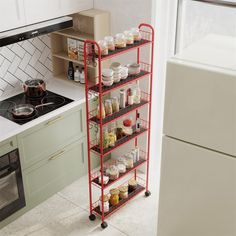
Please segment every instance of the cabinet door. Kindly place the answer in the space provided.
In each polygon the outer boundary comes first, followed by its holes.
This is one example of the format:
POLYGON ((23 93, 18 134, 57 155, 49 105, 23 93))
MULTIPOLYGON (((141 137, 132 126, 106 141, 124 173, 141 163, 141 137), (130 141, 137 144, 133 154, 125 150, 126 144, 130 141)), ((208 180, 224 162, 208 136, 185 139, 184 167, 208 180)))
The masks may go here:
POLYGON ((159 205, 159 214, 158 235, 165 236, 224 236, 231 236, 236 235, 236 206, 235 202, 236 196, 236 159, 232 157, 215 152, 179 141, 169 138, 164 137, 163 141, 160 194, 159 205))
POLYGON ((62 149, 51 155, 46 159, 38 163, 24 171, 23 174, 24 185, 27 201, 31 207, 37 204, 51 196, 59 191, 83 175, 87 172, 87 159, 85 155, 86 143, 85 137, 76 142, 62 149))
POLYGON ((61 13, 62 15, 66 15, 75 13, 92 8, 93 8, 93 1, 91 0, 60 0, 61 4, 61 13))
POLYGON ((1 3, 0 10, 0 32, 3 31, 19 27, 24 25, 25 23, 24 4, 24 0, 1 0, 0 5, 1 3))
POLYGON ((236 108, 236 84, 235 73, 225 72, 216 69, 216 68, 204 67, 200 64, 186 63, 174 61, 168 63, 167 68, 167 76, 166 87, 165 104, 164 133, 169 136, 212 149, 236 156, 236 124, 235 120, 236 108))
POLYGON ((25 10, 26 20, 27 24, 31 24, 34 23, 51 19, 61 16, 60 11, 60 0, 49 0, 51 1, 45 0, 24 0, 25 6, 25 10))
POLYGON ((85 124, 85 110, 84 103, 78 107, 55 117, 51 118, 51 119, 24 132, 16 137, 18 138, 19 148, 22 166, 23 169, 27 168, 51 154, 75 141, 82 137, 86 135, 85 124))

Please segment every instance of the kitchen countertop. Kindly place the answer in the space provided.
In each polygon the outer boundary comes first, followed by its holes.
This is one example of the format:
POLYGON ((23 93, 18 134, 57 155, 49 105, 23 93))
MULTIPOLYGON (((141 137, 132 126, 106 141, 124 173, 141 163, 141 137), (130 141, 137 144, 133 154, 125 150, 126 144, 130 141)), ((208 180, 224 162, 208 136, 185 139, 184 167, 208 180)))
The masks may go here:
MULTIPOLYGON (((46 114, 25 124, 21 125, 15 123, 7 119, 0 116, 0 142, 1 142, 26 130, 34 126, 54 117, 81 104, 85 102, 85 97, 84 86, 80 84, 73 83, 73 82, 55 78, 52 79, 48 81, 47 82, 47 90, 49 90, 55 93, 62 95, 71 99, 74 100, 74 101, 64 106, 46 114)), ((19 93, 22 93, 22 89, 17 90, 19 91, 15 91, 5 95, 4 97, 1 97, 1 101, 7 98, 15 95, 19 93)))

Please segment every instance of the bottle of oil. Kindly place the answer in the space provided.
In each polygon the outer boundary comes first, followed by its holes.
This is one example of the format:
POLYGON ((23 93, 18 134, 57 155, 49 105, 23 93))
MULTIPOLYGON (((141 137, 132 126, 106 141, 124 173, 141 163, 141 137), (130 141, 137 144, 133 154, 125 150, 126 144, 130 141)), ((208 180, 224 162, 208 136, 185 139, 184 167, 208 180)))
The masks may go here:
POLYGON ((68 72, 67 76, 68 74, 68 79, 70 80, 74 80, 74 71, 73 62, 71 61, 69 61, 68 72))

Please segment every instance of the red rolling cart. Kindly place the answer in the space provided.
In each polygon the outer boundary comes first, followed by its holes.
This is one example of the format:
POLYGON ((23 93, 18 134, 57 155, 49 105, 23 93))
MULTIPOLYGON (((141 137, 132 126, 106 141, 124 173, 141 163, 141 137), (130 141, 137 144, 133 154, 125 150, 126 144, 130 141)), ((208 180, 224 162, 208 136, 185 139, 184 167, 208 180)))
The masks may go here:
POLYGON ((89 219, 93 221, 97 216, 101 218, 102 222, 101 227, 106 229, 107 225, 105 219, 125 205, 137 195, 145 190, 145 196, 147 197, 151 194, 148 187, 149 173, 150 145, 151 109, 152 101, 153 59, 154 55, 154 30, 152 26, 144 23, 139 25, 139 29, 141 33, 142 37, 141 41, 137 42, 122 49, 117 49, 105 56, 101 55, 101 49, 96 41, 86 40, 84 46, 85 87, 86 101, 87 133, 88 155, 89 196, 90 208, 90 214, 89 219), (134 163, 133 168, 127 169, 125 173, 120 174, 118 179, 114 180, 110 180, 105 184, 103 180, 104 176, 104 159, 115 150, 121 147, 129 142, 134 141, 135 146, 138 146, 138 140, 141 135, 146 135, 147 137, 146 147, 142 147, 140 151, 140 160, 134 163), (107 87, 104 86, 102 82, 102 62, 106 61, 119 55, 136 50, 137 54, 137 61, 141 66, 141 71, 139 74, 130 76, 126 79, 107 87), (128 106, 109 116, 102 119, 103 96, 130 84, 134 84, 140 80, 146 80, 148 84, 147 89, 149 91, 141 91, 141 100, 139 104, 135 104, 128 106), (114 147, 103 148, 103 128, 109 125, 110 123, 120 119, 128 114, 136 113, 145 107, 147 108, 146 120, 142 119, 141 128, 139 132, 134 131, 132 135, 128 135, 116 140, 114 147), (101 210, 98 203, 98 199, 93 200, 93 186, 100 189, 101 193, 100 195, 102 203, 104 202, 104 194, 114 183, 131 174, 133 173, 133 177, 137 182, 137 188, 133 191, 128 193, 128 197, 119 201, 119 203, 115 206, 110 206, 108 211, 104 212, 104 204, 101 205, 101 210), (88 78, 88 64, 90 63, 97 64, 98 69, 97 84, 90 85, 88 78), (98 98, 99 112, 99 119, 96 114, 96 110, 90 108, 89 93, 91 91, 96 94, 98 98), (99 144, 96 140, 91 140, 90 128, 91 124, 99 127, 100 140, 99 144), (99 171, 92 171, 91 166, 91 155, 92 151, 100 160, 100 167, 99 171), (144 47, 149 47, 148 62, 141 60, 142 55, 141 50, 144 47), (143 179, 138 176, 137 169, 142 165, 146 165, 145 179, 143 179), (101 179, 101 183, 99 183, 99 176, 101 179))

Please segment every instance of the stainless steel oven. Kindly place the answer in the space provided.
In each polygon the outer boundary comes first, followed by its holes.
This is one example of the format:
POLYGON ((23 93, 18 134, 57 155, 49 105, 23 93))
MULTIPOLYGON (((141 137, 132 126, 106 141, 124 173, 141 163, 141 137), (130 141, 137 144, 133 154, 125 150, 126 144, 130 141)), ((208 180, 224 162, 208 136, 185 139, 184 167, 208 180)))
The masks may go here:
POLYGON ((4 220, 6 218, 23 207, 25 206, 25 199, 23 185, 21 169, 18 149, 16 149, 0 157, 0 221, 4 220))

